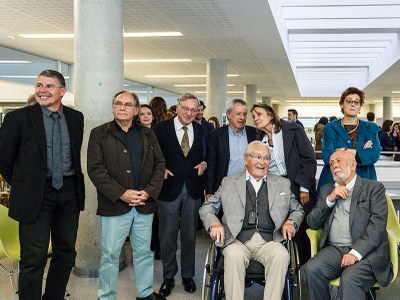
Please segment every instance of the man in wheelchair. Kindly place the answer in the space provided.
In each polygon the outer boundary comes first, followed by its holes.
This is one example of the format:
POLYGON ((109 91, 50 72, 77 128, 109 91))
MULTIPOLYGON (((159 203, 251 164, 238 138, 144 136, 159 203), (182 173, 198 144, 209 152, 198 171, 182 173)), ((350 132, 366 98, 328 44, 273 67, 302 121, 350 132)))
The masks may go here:
POLYGON ((304 267, 311 299, 321 300, 330 299, 329 284, 330 280, 340 277, 339 299, 365 299, 365 294, 377 281, 383 286, 387 286, 393 276, 390 266, 388 239, 386 229, 388 209, 384 185, 379 182, 362 178, 356 175, 357 164, 355 154, 345 149, 339 149, 330 156, 330 168, 335 184, 326 184, 321 189, 317 205, 307 217, 309 227, 315 230, 323 228, 319 246, 320 250, 317 255, 310 259, 304 267))
POLYGON ((222 253, 224 257, 224 279, 225 295, 227 300, 244 298, 245 276, 250 260, 259 261, 265 267, 265 282, 264 299, 281 299, 283 291, 289 260, 288 250, 280 243, 285 239, 291 240, 295 234, 304 217, 304 211, 290 190, 290 181, 283 177, 267 174, 270 158, 269 148, 259 141, 252 141, 246 148, 244 156, 246 170, 240 174, 229 176, 224 178, 220 187, 216 193, 204 203, 200 210, 200 216, 211 237, 218 246, 223 246, 222 253), (216 215, 223 209, 222 225, 216 215))

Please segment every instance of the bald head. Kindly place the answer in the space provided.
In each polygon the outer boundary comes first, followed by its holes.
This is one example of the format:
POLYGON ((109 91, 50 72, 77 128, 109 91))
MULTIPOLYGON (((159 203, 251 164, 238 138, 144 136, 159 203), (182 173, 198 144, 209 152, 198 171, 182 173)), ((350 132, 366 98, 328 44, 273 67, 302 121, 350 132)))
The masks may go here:
POLYGON ((353 179, 356 173, 356 168, 357 164, 355 159, 355 155, 351 152, 346 150, 337 150, 331 155, 330 160, 330 168, 334 181, 340 185, 345 185, 353 179))

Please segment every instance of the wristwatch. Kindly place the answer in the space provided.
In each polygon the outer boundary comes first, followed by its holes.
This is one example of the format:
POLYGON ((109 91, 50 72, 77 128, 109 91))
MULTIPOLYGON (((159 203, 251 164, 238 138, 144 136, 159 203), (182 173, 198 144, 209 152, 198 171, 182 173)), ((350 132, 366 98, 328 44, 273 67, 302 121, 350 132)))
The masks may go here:
POLYGON ((298 230, 298 224, 292 219, 288 219, 288 221, 291 221, 294 226, 296 231, 298 230))

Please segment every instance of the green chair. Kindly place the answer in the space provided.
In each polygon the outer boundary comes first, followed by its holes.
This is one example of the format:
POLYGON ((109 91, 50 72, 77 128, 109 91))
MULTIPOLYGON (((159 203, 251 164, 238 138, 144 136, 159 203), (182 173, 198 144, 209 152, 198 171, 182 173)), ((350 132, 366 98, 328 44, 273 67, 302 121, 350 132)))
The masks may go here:
MULTIPOLYGON (((390 257, 391 262, 393 271, 393 277, 392 282, 397 278, 399 262, 398 245, 400 242, 400 226, 393 203, 387 192, 386 197, 388 205, 388 216, 386 229, 387 229, 389 245, 390 257)), ((315 256, 318 253, 320 240, 323 230, 322 228, 317 230, 307 229, 306 231, 308 236, 310 240, 311 248, 311 257, 315 256)), ((340 283, 340 277, 330 281, 329 285, 339 287, 340 283)), ((382 286, 378 283, 374 284, 374 288, 378 288, 382 286)), ((371 290, 369 292, 371 298, 375 300, 375 298, 371 290)), ((338 295, 338 289, 334 298, 335 300, 338 295)))

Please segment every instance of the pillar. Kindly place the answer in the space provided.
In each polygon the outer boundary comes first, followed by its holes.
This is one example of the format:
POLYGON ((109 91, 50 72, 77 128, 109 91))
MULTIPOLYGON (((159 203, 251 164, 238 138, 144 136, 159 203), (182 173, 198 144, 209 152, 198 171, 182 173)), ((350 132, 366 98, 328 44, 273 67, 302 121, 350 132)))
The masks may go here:
POLYGON ((227 63, 226 59, 220 59, 215 58, 207 60, 207 68, 206 91, 206 103, 207 108, 206 113, 207 118, 211 116, 216 116, 222 125, 222 116, 225 112, 225 106, 227 98, 227 63))
POLYGON ((257 86, 255 85, 245 85, 244 88, 244 99, 247 102, 249 109, 257 102, 257 86))
POLYGON ((279 117, 283 117, 280 115, 280 104, 273 104, 272 106, 274 110, 279 117))
POLYGON ((85 118, 84 138, 81 153, 82 157, 82 165, 85 177, 86 191, 85 211, 81 213, 76 246, 77 256, 74 271, 75 275, 86 277, 97 277, 100 260, 100 237, 99 218, 96 214, 97 204, 97 196, 96 191, 88 176, 86 167, 87 161, 87 145, 90 132, 93 128, 112 119, 112 96, 117 92, 123 89, 123 0, 100 0, 94 1, 74 0, 74 32, 75 36, 74 49, 74 69, 75 107, 83 113, 85 118))
POLYGON ((392 97, 383 97, 383 116, 382 121, 386 120, 387 119, 393 119, 393 108, 392 97))
POLYGON ((272 106, 272 102, 271 97, 262 97, 262 103, 264 104, 268 104, 266 105, 272 106))

